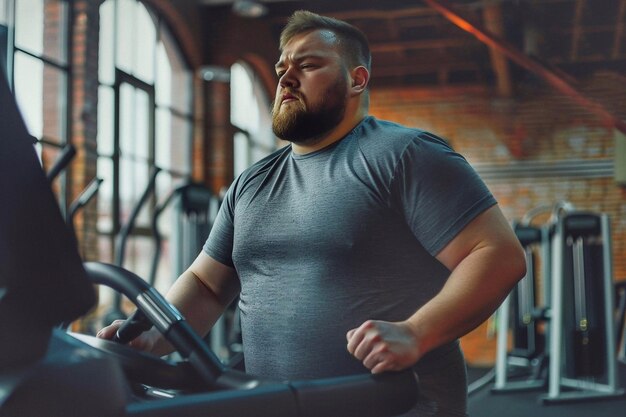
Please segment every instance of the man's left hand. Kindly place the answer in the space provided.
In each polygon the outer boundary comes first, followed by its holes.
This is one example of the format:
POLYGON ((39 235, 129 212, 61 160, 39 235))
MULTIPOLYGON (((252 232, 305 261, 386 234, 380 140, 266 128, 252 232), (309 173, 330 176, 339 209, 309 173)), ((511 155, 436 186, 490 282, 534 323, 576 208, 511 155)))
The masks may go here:
POLYGON ((386 371, 398 371, 409 367, 416 363, 420 356, 419 341, 407 322, 390 322, 374 320, 368 320, 359 327, 347 332, 347 348, 349 352, 363 363, 374 374, 386 371))

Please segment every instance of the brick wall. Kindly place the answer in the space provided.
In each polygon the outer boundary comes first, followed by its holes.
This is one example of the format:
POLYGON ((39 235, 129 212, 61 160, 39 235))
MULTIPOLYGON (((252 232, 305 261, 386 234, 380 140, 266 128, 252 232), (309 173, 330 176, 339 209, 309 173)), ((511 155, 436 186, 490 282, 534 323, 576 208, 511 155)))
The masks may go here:
POLYGON ((211 189, 217 193, 224 187, 228 186, 233 180, 233 139, 234 129, 230 122, 230 87, 228 83, 213 82, 205 83, 206 105, 206 147, 205 176, 211 189))
MULTIPOLYGON (((72 94, 71 101, 71 140, 77 150, 77 155, 72 164, 72 181, 69 200, 73 201, 85 188, 96 175, 97 157, 96 150, 97 126, 98 76, 98 58, 99 12, 100 0, 79 0, 72 3, 74 16, 71 34, 71 60, 72 76, 70 81, 72 94)), ((97 211, 96 196, 85 209, 80 211, 75 219, 76 231, 80 244, 79 248, 85 260, 98 260, 96 227, 97 217, 97 211)))
MULTIPOLYGON (((493 96, 487 89, 479 87, 465 87, 442 89, 405 88, 399 89, 372 89, 371 112, 375 116, 431 131, 445 138, 475 166, 498 201, 509 220, 519 220, 531 208, 564 200, 571 201, 578 209, 607 213, 611 217, 614 276, 616 280, 626 280, 626 189, 617 185, 612 176, 614 153, 613 131, 587 110, 573 103, 567 98, 545 86, 527 85, 521 87, 517 99, 501 99, 493 96), (537 172, 538 166, 547 173, 537 172), (517 168, 512 174, 511 167, 517 168)), ((623 76, 603 71, 583 81, 576 87, 589 97, 594 98, 620 117, 626 118, 626 83, 623 76)), ((495 360, 495 336, 486 323, 461 340, 469 362, 487 364, 495 360)))

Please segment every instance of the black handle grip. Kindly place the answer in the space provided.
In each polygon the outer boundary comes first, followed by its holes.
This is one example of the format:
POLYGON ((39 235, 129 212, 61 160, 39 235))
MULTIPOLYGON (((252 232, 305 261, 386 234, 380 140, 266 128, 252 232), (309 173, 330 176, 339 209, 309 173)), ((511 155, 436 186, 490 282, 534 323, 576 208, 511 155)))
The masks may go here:
POLYGON ((153 327, 152 323, 144 313, 139 310, 136 310, 118 329, 112 340, 118 343, 127 344, 145 331, 146 331, 153 327))

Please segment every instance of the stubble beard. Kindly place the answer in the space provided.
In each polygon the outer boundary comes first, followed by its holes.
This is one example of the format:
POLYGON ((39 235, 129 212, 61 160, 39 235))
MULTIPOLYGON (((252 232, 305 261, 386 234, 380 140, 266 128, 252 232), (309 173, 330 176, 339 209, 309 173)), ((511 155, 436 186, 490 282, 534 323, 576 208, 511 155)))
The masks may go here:
POLYGON ((272 108, 272 128, 275 135, 284 140, 298 144, 313 144, 321 139, 341 122, 345 114, 347 88, 342 80, 339 81, 325 91, 324 98, 318 105, 309 107, 300 99, 282 105, 278 96, 272 108))

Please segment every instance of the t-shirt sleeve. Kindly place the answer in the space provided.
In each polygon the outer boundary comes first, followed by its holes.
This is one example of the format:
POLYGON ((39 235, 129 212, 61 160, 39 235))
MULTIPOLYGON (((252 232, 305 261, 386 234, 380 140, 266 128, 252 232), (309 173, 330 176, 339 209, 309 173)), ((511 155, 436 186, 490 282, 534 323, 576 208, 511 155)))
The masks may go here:
POLYGON ((232 258, 234 230, 235 184, 233 183, 226 194, 209 235, 203 247, 203 251, 210 256, 221 263, 233 267, 234 265, 232 258))
POLYGON ((454 151, 441 139, 428 133, 422 133, 406 147, 394 171, 391 187, 393 205, 401 212, 414 235, 431 255, 435 256, 475 217, 497 202, 476 172, 462 156, 454 151))

